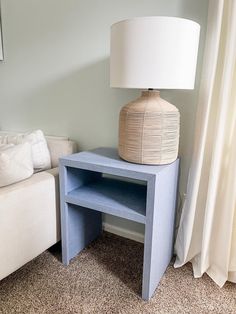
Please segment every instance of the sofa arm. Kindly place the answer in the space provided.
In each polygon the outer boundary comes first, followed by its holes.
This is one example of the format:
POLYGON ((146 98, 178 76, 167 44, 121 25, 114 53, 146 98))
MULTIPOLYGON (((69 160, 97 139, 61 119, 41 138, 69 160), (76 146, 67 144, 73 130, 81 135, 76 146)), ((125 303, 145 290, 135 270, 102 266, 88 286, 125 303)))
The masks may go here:
POLYGON ((60 224, 58 185, 58 169, 52 169, 47 171, 43 171, 35 174, 26 180, 4 187, 0 187, 0 238, 2 241, 0 248, 0 280, 19 268, 31 260, 56 243, 60 238, 60 224))

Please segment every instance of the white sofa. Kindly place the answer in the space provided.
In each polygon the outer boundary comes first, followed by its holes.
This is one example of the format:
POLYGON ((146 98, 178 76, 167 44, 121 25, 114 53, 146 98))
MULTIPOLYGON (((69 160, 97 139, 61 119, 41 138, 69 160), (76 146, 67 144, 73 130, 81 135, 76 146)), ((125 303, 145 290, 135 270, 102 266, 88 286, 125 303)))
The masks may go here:
POLYGON ((0 280, 16 270, 40 254, 54 244, 60 240, 60 225, 59 202, 58 169, 58 158, 64 155, 70 154, 76 151, 76 143, 67 139, 59 137, 47 137, 47 142, 51 157, 52 169, 40 172, 23 181, 7 186, 0 188, 0 237, 1 241, 0 252, 0 280))

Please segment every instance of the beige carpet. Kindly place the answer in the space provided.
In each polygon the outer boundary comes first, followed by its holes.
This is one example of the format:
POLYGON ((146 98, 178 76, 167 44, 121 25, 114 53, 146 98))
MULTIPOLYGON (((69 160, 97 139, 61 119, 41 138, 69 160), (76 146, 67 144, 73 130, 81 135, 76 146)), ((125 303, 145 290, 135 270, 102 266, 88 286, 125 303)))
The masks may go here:
POLYGON ((143 246, 135 242, 105 233, 102 237, 81 253, 78 257, 74 258, 68 267, 63 266, 59 260, 60 252, 57 247, 52 251, 46 252, 11 275, 0 282, 0 313, 6 314, 11 313, 53 313, 57 314, 78 313, 122 313, 126 314, 151 313, 211 313, 218 314, 236 313, 236 285, 228 283, 220 290, 206 275, 201 279, 193 279, 190 264, 177 270, 170 266, 163 278, 153 298, 148 302, 143 302, 139 296, 141 289, 141 279, 143 246))

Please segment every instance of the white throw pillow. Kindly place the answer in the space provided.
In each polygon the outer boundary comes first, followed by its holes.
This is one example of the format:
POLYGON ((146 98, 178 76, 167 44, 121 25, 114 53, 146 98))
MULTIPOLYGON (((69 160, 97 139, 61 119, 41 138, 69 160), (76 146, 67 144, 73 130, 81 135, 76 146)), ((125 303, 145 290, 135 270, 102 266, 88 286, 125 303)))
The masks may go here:
POLYGON ((6 134, 5 132, 0 133, 0 144, 11 144, 9 143, 15 144, 28 143, 31 145, 32 153, 32 158, 35 171, 39 171, 49 169, 51 168, 51 158, 49 150, 47 144, 47 142, 42 131, 41 130, 37 130, 29 133, 17 133, 19 134, 10 133, 6 134))
POLYGON ((15 183, 19 181, 23 180, 29 177, 33 174, 33 167, 32 158, 31 147, 29 143, 24 143, 17 145, 5 145, 0 147, 0 187, 15 183))
POLYGON ((28 142, 31 144, 32 148, 32 156, 34 167, 34 169, 39 170, 37 171, 49 169, 51 168, 51 159, 49 150, 47 144, 47 142, 42 131, 40 130, 36 130, 36 131, 29 133, 24 134, 23 138, 23 142, 28 142))

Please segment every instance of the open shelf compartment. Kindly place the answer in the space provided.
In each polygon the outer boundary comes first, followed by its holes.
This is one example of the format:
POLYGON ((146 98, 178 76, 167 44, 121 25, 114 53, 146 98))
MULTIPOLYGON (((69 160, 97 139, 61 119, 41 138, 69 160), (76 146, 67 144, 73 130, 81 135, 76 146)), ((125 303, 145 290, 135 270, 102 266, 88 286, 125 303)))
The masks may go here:
MULTIPOLYGON (((119 177, 107 177, 99 173, 93 173, 88 181, 90 171, 86 170, 79 170, 81 175, 82 176, 75 175, 79 179, 76 185, 76 181, 69 191, 65 194, 65 201, 68 203, 88 208, 113 215, 145 224, 146 218, 146 202, 147 186, 134 182, 128 182, 123 180, 119 177), (88 178, 85 182, 81 178, 88 178)), ((69 166, 66 173, 70 176, 70 168, 69 166)), ((75 177, 74 174, 75 169, 73 169, 73 173, 71 175, 75 177)))

